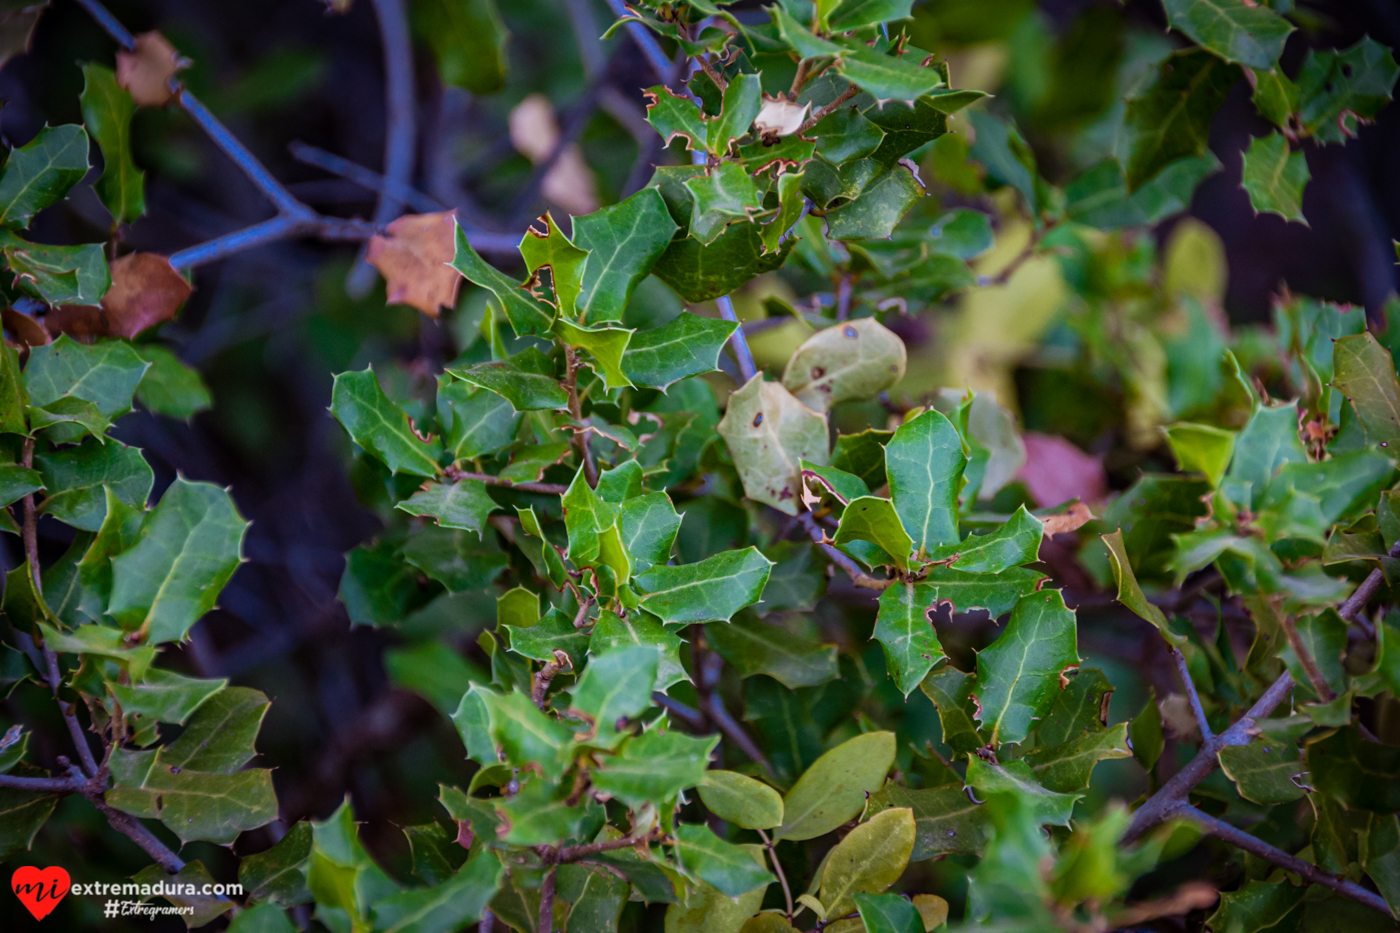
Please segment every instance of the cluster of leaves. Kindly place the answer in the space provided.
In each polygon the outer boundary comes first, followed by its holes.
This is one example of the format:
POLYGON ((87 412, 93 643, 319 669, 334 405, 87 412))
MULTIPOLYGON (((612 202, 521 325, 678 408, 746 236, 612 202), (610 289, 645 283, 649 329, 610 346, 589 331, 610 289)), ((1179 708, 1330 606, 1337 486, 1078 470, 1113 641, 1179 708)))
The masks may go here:
MULTIPOLYGON (((1400 378, 1361 313, 1303 299, 1280 301, 1273 328, 1222 332, 1203 293, 1165 281, 1149 240, 1109 232, 1178 213, 1214 164, 1205 129, 1241 73, 1279 132, 1251 146, 1244 181, 1257 209, 1301 216, 1300 139, 1337 143, 1388 100, 1397 72, 1389 52, 1369 40, 1346 52, 1311 52, 1296 80, 1276 68, 1290 26, 1275 8, 1234 0, 1167 0, 1170 25, 1199 45, 1163 58, 1119 113, 1118 154, 1056 188, 1010 120, 973 110, 978 186, 1016 191, 1035 230, 1028 251, 1051 250, 1078 298, 1058 337, 1078 349, 1095 392, 1121 394, 1135 447, 1169 449, 1178 471, 1146 473, 1095 520, 1084 502, 1038 501, 1013 479, 1028 459, 1013 413, 990 392, 941 390, 910 407, 888 399, 909 365, 898 321, 978 284, 1006 283, 1016 265, 980 281, 973 263, 996 246, 991 217, 966 207, 925 218, 918 160, 967 162, 948 120, 985 95, 953 87, 948 66, 889 25, 909 18, 912 0, 782 0, 757 24, 705 0, 637 4, 614 28, 646 27, 699 66, 684 83, 650 88, 647 121, 692 164, 660 166, 648 187, 562 228, 547 214, 519 242, 521 277, 485 261, 449 213, 399 219, 369 245, 392 299, 436 316, 474 285, 481 333, 419 396, 367 369, 336 375, 330 409, 355 445, 353 480, 385 529, 348 555, 340 595, 354 623, 397 630, 389 675, 449 715, 475 768, 466 787, 440 787, 441 819, 405 829, 416 884, 390 876, 362 845, 350 803, 241 862, 244 900, 191 899, 193 927, 229 913, 238 932, 292 930, 284 910, 309 905, 327 930, 448 932, 479 921, 529 933, 615 931, 628 903, 663 904, 667 931, 921 933, 950 922, 919 863, 941 860, 967 875, 963 925, 1023 929, 1107 929, 1214 906, 1213 887, 1127 903, 1136 882, 1216 835, 1251 853, 1207 923, 1215 930, 1386 923, 1376 904, 1400 905, 1399 756, 1361 724, 1360 710, 1400 693, 1399 621, 1360 612, 1397 574, 1400 378), (1080 544, 1079 565, 1161 634, 1185 681, 1185 727, 1150 700, 1136 717, 1111 722, 1109 677, 1081 663, 1075 593, 1049 587, 1047 539, 1080 544), (815 328, 772 377, 755 367, 727 296, 785 265, 817 285, 804 303, 769 297, 765 310, 815 328), (1131 759, 1145 769, 1150 793, 1133 812, 1090 791, 1099 762, 1131 759), (933 622, 950 612, 1006 619, 974 655, 942 643, 933 622), (479 631, 470 661, 434 627, 433 610, 480 615, 494 595, 495 626, 479 631), (866 607, 873 652, 813 613, 823 595, 866 607), (1174 779, 1157 780, 1166 738, 1196 731, 1201 750, 1174 779), (1220 606, 1243 605, 1254 641, 1241 661, 1220 606), (1208 636, 1191 619, 1201 599, 1217 610, 1208 636), (667 289, 697 310, 653 299, 667 289)), ((247 767, 268 701, 260 692, 155 667, 159 646, 184 640, 238 566, 245 527, 226 490, 178 478, 152 506, 152 469, 108 430, 134 403, 186 418, 199 404, 199 379, 156 345, 128 340, 174 314, 189 287, 161 256, 106 260, 102 245, 39 248, 13 232, 89 172, 86 131, 52 127, 11 155, 0 177, 4 259, 15 274, 0 370, 0 506, 27 559, 6 576, 3 682, 81 696, 91 728, 71 723, 80 761, 56 778, 31 762, 22 726, 0 739, 0 858, 26 848, 67 792, 87 796, 118 829, 156 820, 180 840, 227 844, 278 816, 269 770, 247 767), (69 551, 40 572, 33 526, 44 514, 75 529, 69 551)), ((126 75, 87 65, 83 115, 106 166, 95 188, 118 224, 141 214, 141 180, 126 142, 133 108, 168 101, 129 61, 126 75)), ((414 6, 446 81, 486 92, 500 85, 503 32, 490 2, 414 6)), ((144 878, 209 879, 201 863, 159 856, 144 878)))

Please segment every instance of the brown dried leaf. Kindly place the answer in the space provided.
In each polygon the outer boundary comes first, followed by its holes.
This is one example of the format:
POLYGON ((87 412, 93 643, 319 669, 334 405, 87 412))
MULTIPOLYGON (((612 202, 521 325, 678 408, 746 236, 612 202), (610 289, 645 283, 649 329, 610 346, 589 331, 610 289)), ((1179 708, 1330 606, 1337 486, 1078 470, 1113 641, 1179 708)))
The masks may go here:
POLYGON ((181 69, 188 66, 189 62, 181 57, 173 45, 158 30, 136 35, 132 52, 117 51, 116 78, 118 85, 129 92, 138 106, 159 107, 168 103, 174 96, 169 86, 170 79, 181 69))
POLYGON ((4 329, 10 332, 18 343, 27 347, 43 346, 51 341, 50 335, 40 323, 27 315, 12 308, 7 308, 0 312, 0 318, 3 322, 4 329))
POLYGON ((1043 533, 1047 536, 1075 531, 1094 518, 1088 506, 1083 502, 1075 501, 1067 512, 1061 514, 1049 516, 1043 519, 1043 533))
POLYGON ((172 267, 167 257, 152 253, 132 253, 111 262, 112 285, 102 300, 102 310, 106 319, 106 330, 109 335, 130 339, 146 329, 174 318, 192 290, 191 284, 172 267))
POLYGON ((64 305, 52 309, 45 315, 44 324, 51 335, 68 334, 73 337, 91 339, 107 335, 107 319, 101 307, 81 305, 64 305))
POLYGON ((1075 499, 1091 502, 1101 501, 1106 494, 1107 484, 1101 458, 1084 452, 1063 437, 1027 432, 1023 435, 1026 452, 1026 460, 1016 477, 1025 483, 1032 497, 1040 506, 1047 507, 1075 499))
MULTIPOLYGON (((564 148, 544 178, 540 190, 545 198, 574 216, 590 213, 600 206, 593 174, 577 144, 571 143, 564 148)), ((509 131, 513 147, 536 164, 546 161, 559 143, 560 131, 552 105, 543 94, 535 93, 526 97, 509 114, 509 131)))
POLYGON ((450 265, 455 253, 456 212, 446 212, 402 216, 387 226, 386 234, 371 237, 366 258, 385 277, 388 303, 408 305, 433 318, 438 317, 440 307, 451 308, 455 303, 462 276, 450 265))

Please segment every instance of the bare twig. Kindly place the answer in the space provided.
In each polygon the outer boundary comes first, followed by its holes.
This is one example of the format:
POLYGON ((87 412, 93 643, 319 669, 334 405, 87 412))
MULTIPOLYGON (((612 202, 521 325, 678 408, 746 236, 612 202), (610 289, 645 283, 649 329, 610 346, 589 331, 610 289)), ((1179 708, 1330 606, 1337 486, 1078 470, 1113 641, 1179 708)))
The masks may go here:
POLYGON ((489 485, 548 495, 563 495, 567 490, 566 486, 558 484, 529 481, 513 481, 499 476, 450 468, 444 472, 454 480, 467 479, 476 480, 489 485))
POLYGON ((563 670, 573 670, 573 664, 567 653, 559 649, 553 649, 554 660, 548 662, 535 674, 532 691, 532 699, 536 706, 542 710, 546 708, 546 695, 549 687, 554 677, 563 670))
POLYGON ((843 272, 839 278, 837 294, 837 321, 844 321, 848 319, 852 295, 852 274, 843 272))
MULTIPOLYGON (((1378 568, 1371 572, 1344 603, 1338 614, 1349 623, 1358 621, 1360 612, 1364 609, 1369 600, 1375 595, 1384 581, 1384 572, 1378 568)), ((1400 558, 1400 540, 1387 553, 1390 558, 1400 558)))
POLYGON ((852 84, 830 103, 811 114, 798 130, 797 135, 801 136, 811 129, 824 118, 837 110, 860 93, 860 89, 852 84))
POLYGON ((790 923, 794 915, 794 903, 789 885, 776 853, 774 843, 762 829, 758 829, 757 831, 767 851, 770 861, 779 880, 784 894, 786 906, 786 915, 790 923))
MULTIPOLYGON (((635 21, 626 24, 628 34, 641 50, 658 78, 664 81, 668 80, 672 72, 672 63, 662 50, 655 38, 645 26, 635 21)), ((607 0, 607 4, 614 15, 620 18, 629 15, 623 0, 607 0)))
POLYGON ((292 141, 288 147, 290 154, 299 161, 345 179, 370 191, 392 194, 405 204, 420 212, 436 212, 449 210, 447 205, 409 185, 400 184, 370 169, 343 157, 300 141, 292 141))
POLYGON ((1174 646, 1170 645, 1168 647, 1176 666, 1197 721, 1203 740, 1209 742, 1213 735, 1206 717, 1198 692, 1190 675, 1185 657, 1179 649, 1174 646))
POLYGON ((693 664, 695 670, 697 692, 701 710, 716 727, 747 756, 762 767, 770 776, 774 773, 771 766, 755 742, 731 716, 718 692, 718 686, 724 660, 718 655, 706 650, 702 631, 698 625, 692 627, 693 635, 691 645, 693 664))
MULTIPOLYGON (((756 366, 742 327, 737 327, 733 333, 730 342, 745 382, 753 378, 757 371, 756 366)), ((726 295, 715 299, 717 306, 722 318, 730 322, 739 323, 730 297, 726 295)))
POLYGON ((1248 833, 1198 810, 1184 801, 1178 801, 1169 816, 1188 819, 1198 824, 1208 833, 1303 878, 1307 882, 1320 885, 1388 915, 1390 911, 1383 897, 1340 875, 1334 874, 1279 849, 1248 833))
POLYGON ((545 874, 541 888, 541 896, 539 912, 538 933, 552 933, 553 925, 553 908, 555 896, 557 865, 551 864, 545 874))
POLYGON ((702 729, 707 725, 707 721, 703 713, 660 692, 652 692, 652 701, 663 707, 673 715, 685 722, 693 729, 702 729))
POLYGON ((831 561, 841 568, 856 586, 864 589, 884 590, 897 581, 893 578, 877 578, 863 572, 854 561, 828 542, 824 532, 818 525, 811 512, 803 512, 798 515, 798 519, 813 541, 821 547, 831 561))
POLYGON ((4 774, 0 774, 0 787, 4 787, 21 790, 50 792, 64 794, 81 792, 87 782, 84 778, 64 777, 32 777, 4 774))
MULTIPOLYGON (((580 425, 584 424, 577 384, 578 363, 575 351, 571 346, 565 345, 566 373, 564 384, 568 397, 570 414, 574 421, 580 425)), ((585 478, 590 486, 596 487, 598 480, 598 472, 592 456, 589 440, 590 432, 584 429, 574 430, 572 442, 581 460, 585 473, 585 478)))
POLYGON ((1303 669, 1314 692, 1323 703, 1335 700, 1335 693, 1325 679, 1310 652, 1301 640, 1292 615, 1282 614, 1280 620, 1288 644, 1303 669))

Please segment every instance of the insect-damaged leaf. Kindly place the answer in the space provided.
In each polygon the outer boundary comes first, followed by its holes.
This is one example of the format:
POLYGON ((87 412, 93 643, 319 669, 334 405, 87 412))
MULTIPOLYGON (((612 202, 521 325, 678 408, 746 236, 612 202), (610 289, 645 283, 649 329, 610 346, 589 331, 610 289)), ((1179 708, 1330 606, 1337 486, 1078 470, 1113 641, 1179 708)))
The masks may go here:
POLYGON ((620 203, 599 210, 575 220, 574 242, 590 254, 584 262, 577 307, 589 325, 620 321, 633 291, 650 271, 651 267, 665 250, 677 228, 656 189, 645 188, 620 203))
POLYGON ((863 318, 829 327, 808 338, 790 358, 783 376, 783 385, 810 408, 823 413, 840 401, 872 398, 895 384, 903 377, 908 356, 903 341, 873 318, 863 318))
POLYGON ((992 745, 1020 742, 1029 734, 1033 724, 1049 711, 1059 692, 1062 672, 1078 665, 1075 613, 1066 607, 1059 591, 1049 590, 1023 596, 1013 609, 1006 628, 992 645, 978 653, 976 693, 980 702, 979 722, 990 731, 992 745))
POLYGON ((797 514, 801 493, 801 460, 825 466, 828 459, 827 425, 823 416, 800 402, 780 384, 768 382, 760 372, 730 396, 728 407, 718 426, 737 468, 747 496, 791 515, 797 514))
POLYGON ((362 371, 335 375, 330 410, 358 445, 384 463, 394 473, 404 473, 425 477, 435 476, 438 471, 437 461, 441 454, 441 443, 438 439, 425 440, 414 429, 407 414, 390 400, 383 390, 371 366, 362 371))
POLYGON ((542 336, 547 334, 555 316, 555 308, 544 301, 534 297, 527 288, 485 262, 472 247, 464 230, 458 225, 456 231, 455 251, 451 267, 471 281, 492 292, 503 308, 512 327, 518 336, 542 336))

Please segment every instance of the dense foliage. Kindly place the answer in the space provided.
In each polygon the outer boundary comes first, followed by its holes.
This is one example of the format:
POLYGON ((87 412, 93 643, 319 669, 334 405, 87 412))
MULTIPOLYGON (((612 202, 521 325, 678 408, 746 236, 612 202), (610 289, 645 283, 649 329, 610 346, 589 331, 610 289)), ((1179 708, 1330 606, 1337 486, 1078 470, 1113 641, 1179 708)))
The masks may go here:
MULTIPOLYGON (((1278 64, 1291 33, 1310 17, 1284 0, 1164 0, 1169 37, 1126 32, 1116 9, 1095 7, 1061 46, 1019 27, 1010 48, 1038 58, 1000 101, 961 83, 940 46, 971 7, 895 0, 634 3, 609 30, 657 69, 644 115, 667 154, 645 182, 563 222, 565 210, 599 196, 570 136, 518 103, 510 134, 561 219, 545 213, 517 242, 386 183, 373 222, 313 212, 278 182, 179 81, 183 59, 158 32, 132 36, 92 0, 82 0, 120 47, 114 66, 82 64, 81 124, 51 125, 11 152, 0 174, 0 250, 7 268, 0 390, 0 527, 17 546, 5 580, 0 681, 10 698, 0 753, 0 858, 24 863, 36 842, 97 815, 151 857, 138 879, 212 880, 198 845, 236 846, 242 896, 172 896, 191 927, 216 922, 236 931, 591 931, 915 933, 937 929, 1392 929, 1400 904, 1400 616, 1389 610, 1399 560, 1400 323, 1283 292, 1269 327, 1224 325, 1220 248, 1205 226, 1183 220, 1161 248, 1146 229, 1180 213, 1220 163, 1206 146, 1212 119, 1241 85, 1268 129, 1243 154, 1242 183, 1255 210, 1302 223, 1308 148, 1343 144, 1388 103, 1400 68, 1379 42, 1308 51, 1292 76, 1278 64), (113 425, 136 406, 181 420, 211 406, 205 383, 158 338, 191 293, 186 270, 257 244, 297 235, 364 241, 390 301, 447 322, 455 344, 444 365, 339 366, 329 396, 356 494, 381 529, 346 556, 338 594, 351 623, 388 632, 387 674, 452 721, 459 778, 416 802, 397 863, 361 840, 352 799, 317 801, 313 819, 280 822, 273 770, 254 760, 268 696, 168 664, 240 567, 247 524, 226 488, 177 476, 153 501, 155 471, 113 425), (122 231, 146 211, 131 139, 137 108, 182 108, 277 207, 274 219, 168 256, 125 250, 122 231), (33 218, 89 185, 110 216, 109 242, 51 246, 26 234, 33 218), (1151 642, 1136 655, 1167 673, 1155 679, 1101 650, 1104 631, 1151 642), (1064 86, 1106 42, 1119 49, 1094 87, 1064 86), (905 344, 933 321, 941 347, 936 367, 905 344), (1103 464, 1070 442, 1104 451, 1123 492, 1110 496, 1103 464)), ((488 95, 504 83, 506 29, 492 0, 414 0, 414 23, 444 82, 488 95)), ((400 4, 382 1, 387 61, 404 25, 400 4)), ((22 48, 38 10, 26 7, 3 24, 22 48)))

